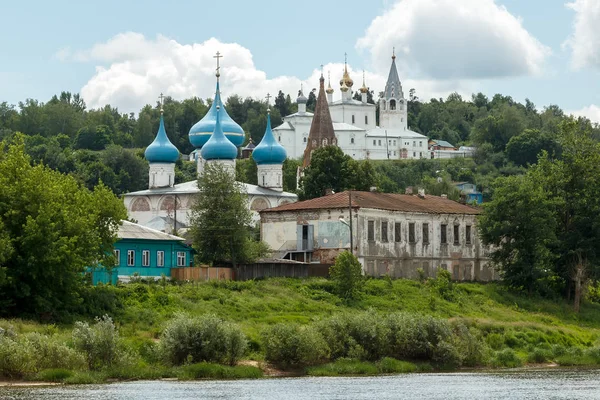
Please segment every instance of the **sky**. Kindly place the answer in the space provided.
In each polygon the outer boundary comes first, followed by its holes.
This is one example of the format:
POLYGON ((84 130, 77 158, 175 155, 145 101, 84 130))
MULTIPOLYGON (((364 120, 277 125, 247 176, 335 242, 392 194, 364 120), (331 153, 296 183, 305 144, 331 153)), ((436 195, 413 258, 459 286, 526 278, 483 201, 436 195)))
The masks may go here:
POLYGON ((368 87, 378 93, 383 90, 390 66, 393 47, 405 96, 412 87, 421 100, 444 97, 455 91, 468 100, 472 93, 482 92, 491 98, 497 92, 521 102, 528 98, 540 109, 555 103, 565 111, 600 121, 600 0, 314 0, 292 1, 270 0, 224 0, 211 2, 195 0, 105 0, 100 2, 61 0, 3 0, 0 30, 0 100, 15 104, 28 98, 46 101, 62 91, 80 92, 90 109, 110 104, 123 112, 137 112, 146 104, 155 104, 161 92, 180 100, 194 96, 205 98, 214 96, 215 52, 221 52, 221 90, 224 97, 234 94, 259 98, 282 91, 295 97, 301 86, 307 91, 317 86, 322 64, 325 77, 330 76, 336 99, 340 96, 339 85, 346 53, 348 66, 356 90, 362 85, 363 73, 368 87))

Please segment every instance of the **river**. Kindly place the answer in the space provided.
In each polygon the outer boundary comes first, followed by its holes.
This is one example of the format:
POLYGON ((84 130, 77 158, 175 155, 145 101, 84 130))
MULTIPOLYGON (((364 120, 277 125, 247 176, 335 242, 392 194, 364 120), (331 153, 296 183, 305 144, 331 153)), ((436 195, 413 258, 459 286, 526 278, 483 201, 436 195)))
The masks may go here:
POLYGON ((369 377, 312 377, 227 381, 201 381, 187 382, 165 381, 143 381, 93 385, 40 387, 10 387, 0 388, 0 400, 35 399, 49 400, 60 399, 110 400, 123 399, 130 400, 139 399, 148 400, 161 399, 259 400, 291 399, 296 400, 343 399, 438 399, 442 400, 461 399, 600 399, 600 370, 558 370, 538 370, 465 373, 435 373, 369 377))

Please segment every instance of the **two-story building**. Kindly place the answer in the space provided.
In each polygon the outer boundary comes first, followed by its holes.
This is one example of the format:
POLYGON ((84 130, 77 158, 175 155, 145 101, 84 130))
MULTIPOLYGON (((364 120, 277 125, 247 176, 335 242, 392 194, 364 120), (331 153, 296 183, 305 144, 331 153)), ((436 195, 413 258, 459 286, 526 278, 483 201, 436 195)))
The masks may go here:
POLYGON ((375 276, 387 275, 394 278, 416 278, 422 272, 427 276, 434 276, 438 267, 450 271, 455 280, 489 281, 498 278, 495 272, 488 264, 489 258, 477 234, 476 224, 480 209, 441 197, 423 194, 415 195, 347 191, 314 199, 281 206, 261 211, 261 239, 274 249, 279 257, 308 262, 333 263, 340 251, 351 250, 358 258, 366 275, 375 276))

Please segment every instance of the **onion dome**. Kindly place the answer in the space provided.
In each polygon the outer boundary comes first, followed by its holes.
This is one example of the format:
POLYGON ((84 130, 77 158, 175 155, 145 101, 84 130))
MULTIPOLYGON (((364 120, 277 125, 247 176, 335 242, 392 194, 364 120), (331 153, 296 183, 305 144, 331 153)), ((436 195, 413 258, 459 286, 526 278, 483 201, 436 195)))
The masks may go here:
POLYGON ((201 120, 191 127, 189 134, 189 139, 192 145, 197 148, 202 148, 209 139, 215 130, 217 110, 219 107, 220 121, 222 129, 225 135, 236 147, 241 146, 245 139, 245 135, 243 130, 227 113, 222 103, 220 94, 219 83, 217 80, 215 98, 208 112, 201 120))
POLYGON ((305 97, 302 91, 301 89, 298 98, 296 100, 297 104, 306 104, 308 100, 307 97, 305 97))
POLYGON ((220 121, 222 116, 220 112, 221 107, 218 104, 216 107, 214 131, 202 148, 201 153, 202 157, 206 160, 234 160, 237 156, 237 148, 225 135, 220 121))
POLYGON ((328 72, 328 86, 326 90, 324 91, 328 94, 332 94, 334 93, 334 89, 331 86, 330 76, 330 72, 328 72))
POLYGON ((368 92, 368 88, 367 88, 365 83, 365 79, 364 70, 363 72, 363 83, 362 87, 358 90, 362 93, 366 93, 368 92))
POLYGON ((179 158, 179 151, 170 141, 167 136, 164 125, 164 119, 161 111, 160 123, 158 132, 153 142, 145 149, 145 158, 150 163, 175 163, 179 158))
POLYGON ((342 80, 341 86, 340 90, 343 92, 347 92, 349 89, 349 88, 346 84, 346 82, 342 80))
POLYGON ((268 111, 267 120, 267 125, 265 133, 261 141, 254 149, 252 156, 257 165, 270 164, 283 164, 283 163, 287 157, 287 153, 284 147, 276 140, 271 128, 270 111, 268 111))
POLYGON ((344 70, 344 71, 342 79, 340 81, 340 86, 344 86, 344 83, 348 88, 352 88, 353 84, 353 80, 350 77, 347 68, 346 64, 345 63, 344 70))

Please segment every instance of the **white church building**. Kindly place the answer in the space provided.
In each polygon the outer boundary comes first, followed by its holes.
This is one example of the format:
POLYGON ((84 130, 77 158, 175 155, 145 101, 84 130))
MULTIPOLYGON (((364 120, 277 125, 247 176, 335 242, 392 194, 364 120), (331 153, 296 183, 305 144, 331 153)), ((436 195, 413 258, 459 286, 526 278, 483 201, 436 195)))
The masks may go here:
MULTIPOLYGON (((393 54, 392 62, 386 85, 379 100, 380 112, 379 126, 376 125, 376 106, 367 102, 367 89, 363 76, 363 85, 359 90, 361 94, 361 101, 353 99, 352 89, 354 82, 350 77, 346 66, 340 83, 341 99, 333 102, 333 90, 330 81, 326 91, 337 144, 346 154, 357 160, 370 159, 376 160, 429 158, 427 136, 409 130, 407 123, 407 101, 404 96, 393 54)), ((298 112, 284 117, 282 125, 272 129, 277 139, 287 151, 289 158, 301 158, 306 147, 313 115, 306 111, 307 98, 301 93, 297 100, 298 112)))
MULTIPOLYGON (((129 217, 136 220, 141 225, 168 233, 176 230, 183 233, 189 226, 193 204, 199 191, 196 180, 175 184, 175 164, 180 155, 178 150, 169 140, 166 134, 161 107, 160 125, 156 138, 146 149, 145 156, 149 163, 149 189, 124 194, 124 201, 129 217)), ((217 67, 217 81, 215 98, 207 114, 189 130, 189 138, 196 151, 202 157, 197 157, 197 170, 200 175, 205 165, 213 163, 222 165, 235 175, 235 166, 238 150, 245 138, 243 129, 228 115, 221 100, 219 85, 219 67, 217 67)), ((298 201, 296 193, 283 192, 283 163, 287 156, 286 151, 276 140, 271 129, 270 115, 267 115, 267 127, 264 137, 254 149, 253 155, 257 164, 259 185, 240 183, 248 197, 248 205, 253 214, 254 222, 258 222, 260 210, 298 201)))

